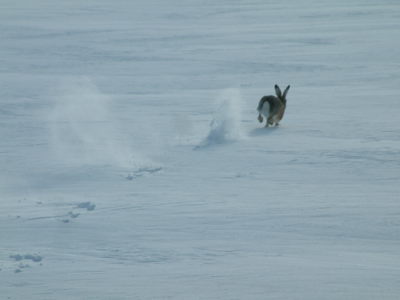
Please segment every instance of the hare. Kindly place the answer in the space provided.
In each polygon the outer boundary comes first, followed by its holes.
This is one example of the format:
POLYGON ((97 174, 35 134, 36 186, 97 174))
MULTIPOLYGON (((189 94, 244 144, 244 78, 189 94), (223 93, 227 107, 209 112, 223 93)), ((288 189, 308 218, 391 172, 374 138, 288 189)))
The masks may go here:
POLYGON ((277 84, 275 84, 275 88, 276 96, 271 95, 262 97, 258 105, 257 110, 259 113, 258 120, 261 124, 263 121, 263 115, 266 119, 266 123, 265 127, 271 126, 275 124, 275 126, 279 126, 279 123, 283 117, 285 111, 286 105, 286 96, 289 89, 291 85, 288 85, 282 94, 281 90, 277 84))

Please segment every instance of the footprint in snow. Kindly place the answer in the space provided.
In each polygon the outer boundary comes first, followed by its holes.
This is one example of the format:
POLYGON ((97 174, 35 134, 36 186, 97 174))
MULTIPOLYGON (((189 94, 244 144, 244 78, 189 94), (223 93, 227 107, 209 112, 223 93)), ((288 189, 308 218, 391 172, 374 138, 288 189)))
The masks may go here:
POLYGON ((21 273, 24 269, 31 268, 31 265, 27 263, 26 262, 26 261, 30 261, 33 263, 38 263, 42 262, 43 258, 43 257, 39 255, 27 254, 23 255, 17 254, 13 255, 10 255, 10 258, 16 262, 18 262, 17 268, 14 271, 14 273, 21 273))
POLYGON ((96 205, 94 203, 88 202, 82 202, 78 204, 76 208, 86 209, 88 211, 93 211, 95 209, 96 205))
POLYGON ((16 260, 14 261, 30 260, 34 262, 38 262, 42 261, 43 257, 39 255, 35 255, 29 254, 23 255, 18 254, 14 255, 10 255, 10 258, 16 260))
POLYGON ((153 168, 141 168, 127 175, 125 179, 132 180, 136 178, 145 176, 151 174, 157 173, 161 171, 163 169, 161 167, 157 167, 153 168))
MULTIPOLYGON (((96 206, 95 204, 89 201, 85 202, 78 203, 75 207, 75 209, 86 209, 87 211, 91 211, 95 210, 96 206)), ((81 214, 82 213, 78 213, 71 211, 69 211, 66 216, 67 218, 62 219, 61 221, 64 223, 70 223, 71 220, 74 219, 78 218, 81 214)))

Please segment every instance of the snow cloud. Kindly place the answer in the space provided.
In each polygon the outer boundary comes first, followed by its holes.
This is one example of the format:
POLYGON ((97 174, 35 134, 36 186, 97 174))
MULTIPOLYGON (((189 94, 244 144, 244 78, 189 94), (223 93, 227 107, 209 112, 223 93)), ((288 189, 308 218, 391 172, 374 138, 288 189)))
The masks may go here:
POLYGON ((51 145, 58 159, 74 164, 114 165, 121 167, 130 167, 136 164, 139 166, 144 159, 132 151, 133 147, 130 143, 130 139, 122 129, 117 119, 112 112, 112 98, 100 92, 94 83, 89 79, 85 77, 81 77, 77 79, 70 80, 57 89, 54 106, 49 116, 50 118, 51 145))
POLYGON ((199 147, 235 141, 241 139, 243 136, 241 128, 241 123, 242 99, 239 89, 231 88, 222 91, 216 99, 216 109, 211 120, 208 134, 199 147))

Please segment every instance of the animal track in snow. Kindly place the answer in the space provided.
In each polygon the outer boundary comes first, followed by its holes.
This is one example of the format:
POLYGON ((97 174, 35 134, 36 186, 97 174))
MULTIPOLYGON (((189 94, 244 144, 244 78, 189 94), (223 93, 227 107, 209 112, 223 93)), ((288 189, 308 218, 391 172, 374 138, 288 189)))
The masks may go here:
POLYGON ((16 255, 10 255, 10 259, 12 259, 16 262, 18 262, 18 264, 15 270, 14 269, 14 273, 21 273, 24 269, 31 268, 31 265, 27 263, 26 262, 26 261, 30 261, 34 263, 40 263, 43 259, 43 257, 39 255, 29 254, 22 255, 18 254, 14 254, 16 255))
POLYGON ((96 205, 94 203, 88 202, 82 202, 78 204, 76 208, 87 209, 87 211, 93 211, 95 209, 96 205))
MULTIPOLYGON (((80 213, 75 213, 71 211, 69 213, 68 211, 67 217, 68 217, 72 219, 74 219, 78 217, 79 215, 80 217, 80 213)), ((70 219, 66 218, 68 219, 63 219, 62 222, 65 223, 69 223, 70 221, 70 219)))
POLYGON ((131 173, 126 176, 126 179, 131 180, 136 179, 134 178, 142 177, 146 175, 157 173, 161 171, 163 169, 160 167, 155 167, 153 168, 140 168, 137 170, 131 173))
POLYGON ((69 213, 68 211, 68 216, 72 218, 76 218, 81 214, 79 213, 73 213, 71 210, 69 213))
POLYGON ((12 255, 9 257, 15 260, 15 261, 30 260, 34 262, 38 262, 42 261, 43 257, 39 255, 35 255, 29 254, 24 255, 16 254, 17 255, 12 255))
MULTIPOLYGON (((95 210, 96 206, 95 204, 89 201, 85 202, 81 202, 75 205, 77 206, 73 207, 76 209, 86 209, 87 211, 91 211, 95 210)), ((63 223, 70 223, 71 220, 74 219, 78 218, 81 214, 73 211, 69 211, 64 217, 67 217, 61 220, 63 223)))
MULTIPOLYGON (((91 211, 95 210, 96 206, 97 205, 89 201, 85 201, 87 202, 81 202, 75 205, 77 206, 73 207, 76 209, 86 209, 87 211, 91 211)), ((68 223, 73 219, 79 218, 78 217, 82 214, 73 211, 69 211, 65 217, 67 217, 61 220, 64 223, 68 223)))

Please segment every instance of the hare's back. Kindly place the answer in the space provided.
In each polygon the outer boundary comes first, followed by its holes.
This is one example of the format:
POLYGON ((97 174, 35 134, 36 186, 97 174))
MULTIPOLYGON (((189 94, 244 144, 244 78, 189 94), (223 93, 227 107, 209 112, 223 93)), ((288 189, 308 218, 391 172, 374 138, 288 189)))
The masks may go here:
POLYGON ((265 103, 268 103, 269 109, 269 110, 271 113, 275 112, 279 110, 281 105, 282 105, 280 101, 277 97, 271 95, 269 96, 263 96, 259 102, 257 109, 258 111, 262 111, 265 103))

